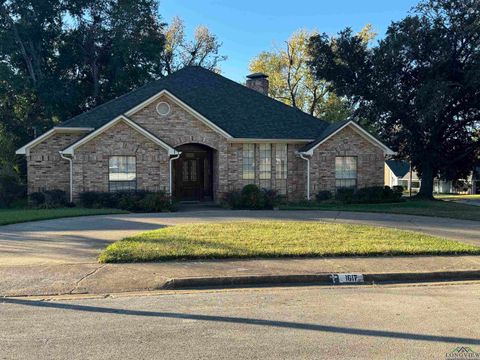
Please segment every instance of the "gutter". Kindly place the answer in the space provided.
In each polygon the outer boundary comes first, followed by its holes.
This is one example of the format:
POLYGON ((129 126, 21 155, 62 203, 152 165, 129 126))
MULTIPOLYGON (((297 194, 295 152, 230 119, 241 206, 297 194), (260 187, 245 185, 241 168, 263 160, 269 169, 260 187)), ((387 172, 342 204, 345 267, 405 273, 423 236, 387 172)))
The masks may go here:
POLYGON ((73 200, 73 162, 72 158, 68 157, 67 157, 60 151, 59 153, 62 159, 68 160, 69 162, 70 167, 69 176, 70 194, 69 195, 70 201, 72 204, 73 200))
POLYGON ((178 159, 180 157, 181 153, 182 152, 179 152, 171 157, 170 156, 169 163, 169 190, 170 196, 173 196, 173 188, 172 179, 173 175, 172 173, 173 161, 178 159))
POLYGON ((304 156, 306 155, 310 155, 310 154, 302 152, 299 152, 297 153, 300 158, 306 161, 307 161, 307 200, 310 200, 310 158, 304 156))

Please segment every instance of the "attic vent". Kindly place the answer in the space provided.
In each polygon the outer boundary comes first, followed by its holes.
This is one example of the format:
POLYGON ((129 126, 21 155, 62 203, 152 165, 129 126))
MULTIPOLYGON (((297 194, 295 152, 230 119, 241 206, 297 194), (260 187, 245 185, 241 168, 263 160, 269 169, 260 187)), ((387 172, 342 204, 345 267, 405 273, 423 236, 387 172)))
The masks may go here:
POLYGON ((159 115, 164 116, 168 115, 169 114, 171 109, 169 104, 165 102, 159 102, 156 107, 156 110, 159 115))

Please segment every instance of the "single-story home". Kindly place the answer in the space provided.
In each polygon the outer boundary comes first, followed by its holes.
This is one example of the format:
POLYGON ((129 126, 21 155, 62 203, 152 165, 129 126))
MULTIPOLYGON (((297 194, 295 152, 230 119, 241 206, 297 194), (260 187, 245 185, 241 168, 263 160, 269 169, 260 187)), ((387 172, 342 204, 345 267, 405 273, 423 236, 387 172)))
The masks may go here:
MULTIPOLYGON (((385 173, 384 177, 385 185, 392 187, 395 186, 402 186, 406 191, 418 192, 421 185, 421 180, 416 171, 411 171, 409 161, 389 159, 385 161, 385 173)), ((475 194, 475 183, 472 184, 472 178, 471 176, 463 182, 458 182, 458 184, 463 183, 464 187, 455 186, 454 182, 450 180, 445 180, 435 177, 433 189, 434 193, 464 193, 468 191, 468 187, 470 184, 471 192, 475 194)))
POLYGON ((308 198, 321 189, 333 191, 340 187, 362 187, 383 185, 384 158, 394 152, 356 123, 348 120, 335 123, 329 123, 268 97, 268 76, 260 73, 248 75, 245 86, 200 67, 186 67, 165 78, 152 82, 61 123, 17 150, 17 154, 26 155, 29 193, 51 189, 61 189, 68 192, 72 201, 77 200, 80 193, 87 191, 126 191, 135 190, 166 191, 179 200, 217 201, 226 193, 252 183, 264 188, 275 189, 292 200, 308 198))

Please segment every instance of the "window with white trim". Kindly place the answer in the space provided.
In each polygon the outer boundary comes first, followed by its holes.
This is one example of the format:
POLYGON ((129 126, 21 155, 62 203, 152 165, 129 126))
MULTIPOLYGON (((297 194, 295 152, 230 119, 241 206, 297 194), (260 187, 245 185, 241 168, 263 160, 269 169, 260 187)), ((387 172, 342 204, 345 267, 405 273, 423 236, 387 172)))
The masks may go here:
POLYGON ((243 157, 242 158, 242 178, 245 179, 254 179, 255 177, 255 144, 243 144, 242 153, 243 157))
POLYGON ((259 159, 260 163, 259 170, 259 178, 262 180, 267 179, 271 179, 271 144, 260 144, 259 147, 259 159))
POLYGON ((341 156, 335 158, 335 168, 336 188, 356 188, 357 184, 357 158, 350 156, 341 156))
POLYGON ((276 167, 275 165, 276 179, 286 179, 287 177, 287 144, 276 144, 275 147, 276 167))
POLYGON ((135 191, 137 186, 136 179, 136 156, 111 156, 109 159, 109 192, 126 191, 135 191))

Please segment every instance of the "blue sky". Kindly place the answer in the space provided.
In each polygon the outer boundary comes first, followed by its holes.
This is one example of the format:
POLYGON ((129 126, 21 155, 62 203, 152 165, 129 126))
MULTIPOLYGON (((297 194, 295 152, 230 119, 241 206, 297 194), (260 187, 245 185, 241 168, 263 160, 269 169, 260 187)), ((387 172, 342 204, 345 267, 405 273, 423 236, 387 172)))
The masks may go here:
POLYGON ((391 21, 401 20, 419 0, 293 0, 287 1, 255 0, 160 0, 160 14, 165 22, 169 22, 173 16, 179 16, 185 20, 188 35, 192 34, 196 26, 205 25, 223 42, 222 53, 230 58, 221 64, 222 74, 236 81, 243 81, 248 72, 249 61, 256 55, 262 51, 272 49, 274 44, 280 44, 285 40, 296 30, 301 28, 334 34, 345 27, 350 26, 356 31, 360 30, 365 24, 371 23, 381 38, 391 21))

